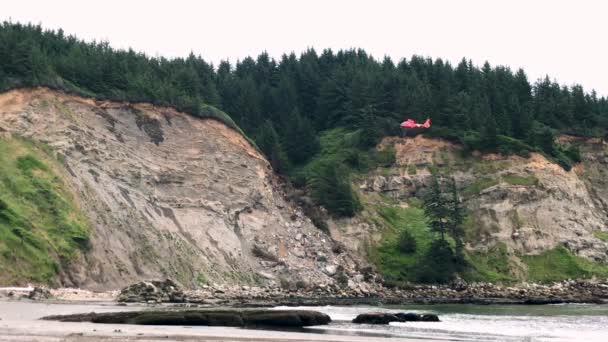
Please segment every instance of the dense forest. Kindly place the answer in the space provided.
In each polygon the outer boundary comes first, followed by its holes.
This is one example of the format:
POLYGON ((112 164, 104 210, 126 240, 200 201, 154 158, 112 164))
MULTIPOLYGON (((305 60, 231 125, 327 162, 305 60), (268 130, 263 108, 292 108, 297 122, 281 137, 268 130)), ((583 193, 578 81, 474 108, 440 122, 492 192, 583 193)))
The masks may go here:
POLYGON ((352 171, 391 161, 390 157, 371 151, 381 137, 399 134, 399 123, 409 117, 420 120, 430 117, 434 124, 428 134, 460 142, 469 149, 526 155, 533 151, 540 151, 568 169, 579 157, 575 147, 555 145, 553 137, 558 133, 603 137, 608 127, 608 100, 592 91, 587 93, 580 85, 566 86, 558 84, 547 77, 531 83, 523 70, 514 71, 502 66, 492 67, 488 62, 480 67, 465 59, 454 66, 445 61, 417 56, 395 62, 387 57, 379 61, 362 50, 318 51, 310 49, 298 56, 292 53, 275 60, 263 53, 255 58, 248 57, 234 64, 223 62, 216 66, 193 54, 186 58, 166 59, 162 57, 153 58, 131 50, 115 50, 107 42, 85 42, 62 31, 45 30, 38 26, 4 22, 0 27, 0 90, 41 85, 102 99, 145 101, 161 105, 170 105, 194 115, 217 118, 244 132, 267 155, 276 171, 289 176, 297 186, 307 186, 315 200, 336 215, 352 215, 360 207, 348 184, 348 176, 352 171))

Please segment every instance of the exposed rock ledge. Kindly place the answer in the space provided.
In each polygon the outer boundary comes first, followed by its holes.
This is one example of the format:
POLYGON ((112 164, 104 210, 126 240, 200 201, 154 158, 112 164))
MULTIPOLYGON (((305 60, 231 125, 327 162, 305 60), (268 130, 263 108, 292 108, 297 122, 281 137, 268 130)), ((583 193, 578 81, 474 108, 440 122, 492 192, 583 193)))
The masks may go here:
POLYGON ((95 313, 49 316, 41 318, 45 320, 55 320, 65 322, 87 322, 113 324, 163 325, 216 326, 232 326, 236 327, 265 326, 298 327, 317 325, 327 325, 332 319, 327 315, 316 311, 298 310, 184 310, 179 311, 173 310, 164 310, 162 311, 135 311, 129 312, 95 313))

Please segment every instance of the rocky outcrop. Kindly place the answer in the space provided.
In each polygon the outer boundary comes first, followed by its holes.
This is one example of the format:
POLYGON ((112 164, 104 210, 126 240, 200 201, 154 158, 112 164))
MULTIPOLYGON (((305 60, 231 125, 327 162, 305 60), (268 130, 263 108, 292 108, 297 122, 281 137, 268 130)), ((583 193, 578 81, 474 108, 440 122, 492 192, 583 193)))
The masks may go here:
POLYGON ((35 301, 46 300, 53 298, 53 297, 49 289, 41 287, 35 287, 27 296, 28 299, 35 300, 35 301))
POLYGON ((54 320, 64 322, 86 322, 110 324, 166 325, 214 326, 249 327, 256 326, 279 327, 300 327, 318 325, 325 325, 331 322, 331 318, 327 315, 316 311, 296 310, 178 310, 167 310, 165 311, 138 311, 107 313, 94 313, 51 316, 43 317, 42 320, 54 320))
POLYGON ((392 322, 411 322, 415 321, 432 322, 440 322, 439 317, 435 314, 427 314, 405 313, 369 313, 359 314, 356 318, 352 320, 352 323, 359 324, 388 324, 392 322))
POLYGON ((180 285, 169 279, 162 281, 155 280, 149 281, 144 281, 133 284, 121 290, 118 300, 120 302, 126 302, 161 303, 165 302, 178 303, 186 302, 186 297, 183 290, 180 285))
POLYGON ((388 324, 391 322, 401 322, 400 318, 393 314, 385 313, 363 313, 365 314, 360 314, 352 320, 352 323, 359 324, 388 324))
MULTIPOLYGON (((504 243, 511 255, 535 255, 562 245, 574 254, 597 262, 608 263, 608 243, 598 238, 598 232, 608 232, 608 176, 605 162, 608 157, 608 144, 598 140, 579 141, 584 160, 570 171, 566 171, 540 154, 534 153, 529 157, 474 154, 463 157, 459 146, 440 140, 418 136, 414 138, 386 138, 379 147, 393 145, 396 151, 396 166, 371 173, 357 184, 361 195, 367 198, 368 202, 382 202, 382 198, 391 198, 390 205, 407 207, 413 197, 421 198, 428 187, 431 165, 454 177, 470 216, 467 222, 468 237, 467 246, 470 250, 484 251, 499 243, 504 243)), ((375 221, 366 219, 365 214, 355 219, 336 222, 332 234, 336 239, 344 242, 350 251, 361 250, 356 241, 377 241, 382 229, 375 226, 375 221)))
POLYGON ((337 283, 336 276, 325 270, 341 267, 346 278, 354 277, 362 260, 355 254, 334 252, 334 244, 330 237, 316 228, 297 205, 288 200, 266 159, 241 134, 214 120, 197 118, 168 108, 149 105, 96 101, 40 88, 32 90, 16 90, 0 94, 0 130, 4 136, 20 136, 44 145, 63 165, 64 169, 58 171, 89 219, 92 232, 89 251, 73 258, 71 264, 60 263, 60 276, 50 282, 55 286, 69 286, 97 290, 121 288, 142 279, 173 278, 189 288, 210 285, 232 284, 268 287, 308 287, 319 284, 329 286, 337 283))

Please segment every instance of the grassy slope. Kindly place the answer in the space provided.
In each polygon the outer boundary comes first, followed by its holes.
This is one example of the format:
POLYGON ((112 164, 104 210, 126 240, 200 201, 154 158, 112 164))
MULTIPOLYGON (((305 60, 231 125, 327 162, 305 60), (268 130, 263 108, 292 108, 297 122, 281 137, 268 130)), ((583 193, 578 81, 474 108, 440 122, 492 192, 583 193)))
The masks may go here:
POLYGON ((304 164, 296 167, 291 171, 291 175, 296 178, 301 177, 305 178, 310 176, 318 166, 325 163, 340 164, 347 166, 350 170, 355 172, 355 177, 357 173, 365 172, 374 167, 387 165, 394 163, 394 149, 379 152, 374 149, 363 151, 358 147, 361 136, 361 131, 351 131, 341 128, 337 128, 324 131, 320 136, 320 151, 304 164))
POLYGON ((407 281, 411 282, 415 280, 416 272, 422 259, 428 250, 430 244, 434 237, 432 232, 428 229, 424 215, 424 211, 418 207, 403 208, 388 206, 381 206, 377 208, 377 223, 387 228, 386 229, 382 239, 372 254, 372 258, 376 263, 380 272, 388 283, 397 283, 407 281), (400 232, 404 230, 409 231, 416 240, 416 252, 409 254, 405 254, 400 251, 398 247, 398 241, 400 232))
MULTIPOLYGON (((545 283, 567 279, 576 279, 596 277, 608 278, 608 267, 571 254, 568 250, 560 246, 539 255, 516 255, 523 263, 524 269, 512 262, 505 244, 499 243, 485 251, 467 252, 467 259, 471 267, 460 276, 471 281, 480 281, 496 283, 511 283, 523 280, 545 283), (515 274, 525 274, 524 279, 518 278, 515 274)), ((376 263, 380 272, 388 283, 396 284, 415 281, 416 271, 423 266, 423 258, 434 236, 426 225, 423 209, 417 207, 403 208, 391 206, 378 206, 376 222, 386 228, 381 242, 371 251, 372 260, 376 263), (415 237, 417 244, 417 249, 415 253, 409 254, 402 253, 398 247, 398 241, 399 233, 403 230, 407 230, 415 237)))
POLYGON ((602 231, 595 231, 594 234, 595 237, 605 242, 608 242, 608 232, 602 231))
POLYGON ((512 269, 514 266, 509 261, 507 246, 503 243, 498 243, 485 251, 467 252, 467 259, 472 267, 471 270, 462 275, 465 279, 473 281, 482 281, 496 283, 509 283, 514 282, 517 280, 513 273, 512 269))
POLYGON ((537 282, 550 282, 567 279, 589 278, 595 276, 606 278, 608 277, 608 266, 598 264, 583 258, 572 255, 566 248, 559 246, 555 248, 544 252, 539 255, 521 257, 528 267, 528 279, 537 282))
POLYGON ((63 180, 56 173, 61 167, 48 148, 20 138, 1 138, 0 143, 0 283, 22 283, 26 281, 49 282, 58 272, 61 266, 68 264, 75 259, 82 250, 86 250, 89 245, 89 228, 84 215, 80 212, 63 180))

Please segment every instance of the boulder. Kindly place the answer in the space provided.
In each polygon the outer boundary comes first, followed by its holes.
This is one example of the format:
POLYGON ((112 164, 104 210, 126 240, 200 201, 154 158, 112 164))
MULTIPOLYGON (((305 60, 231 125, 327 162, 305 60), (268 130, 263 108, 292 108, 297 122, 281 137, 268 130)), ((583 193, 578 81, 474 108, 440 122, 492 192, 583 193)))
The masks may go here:
POLYGON ((423 316, 422 314, 420 321, 429 322, 440 322, 439 318, 437 315, 433 314, 424 314, 423 316))
POLYGON ((187 301, 186 295, 180 285, 170 279, 164 280, 156 280, 139 282, 122 289, 118 299, 119 302, 135 302, 158 303, 166 302, 177 303, 182 303, 187 301))
POLYGON ((401 321, 406 322, 421 321, 421 315, 413 313, 398 313, 394 315, 397 316, 401 321))
POLYGON ((458 277, 450 284, 450 287, 455 290, 460 292, 465 291, 468 287, 468 283, 464 280, 458 277))
POLYGON ((433 314, 422 314, 422 315, 414 313, 398 313, 394 314, 390 313, 365 313, 357 316, 351 323, 366 324, 388 324, 391 322, 414 322, 418 321, 431 322, 438 322, 440 321, 437 315, 433 314))
POLYGON ((372 188, 374 192, 380 192, 384 191, 387 186, 387 181, 385 177, 381 176, 377 176, 373 179, 372 188))
POLYGON ((32 300, 44 300, 52 298, 52 295, 48 289, 40 287, 34 287, 34 289, 28 294, 27 298, 28 298, 32 300))
POLYGON ((366 313, 362 314, 359 314, 356 318, 352 320, 352 323, 361 324, 388 324, 391 322, 403 322, 400 318, 394 314, 386 313, 366 313))
POLYGON ((335 265, 327 265, 324 269, 323 271, 328 275, 331 276, 335 275, 337 272, 337 266, 335 265))

